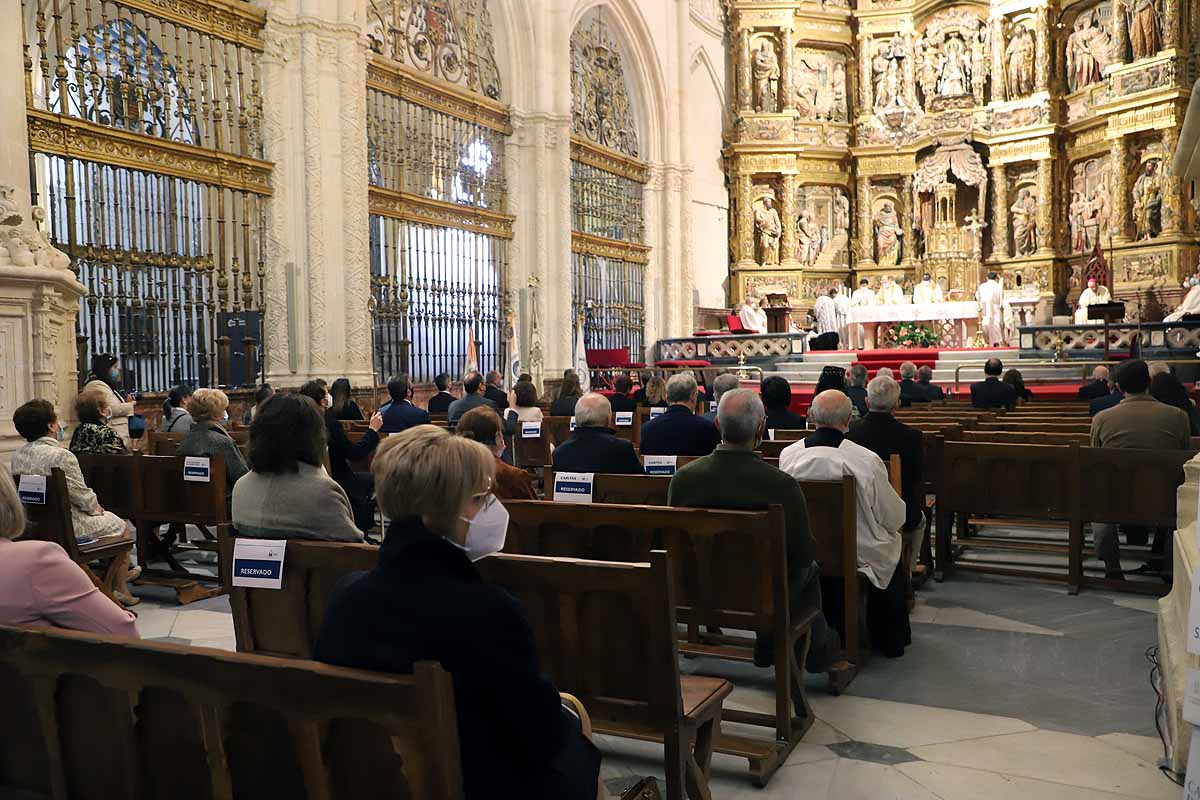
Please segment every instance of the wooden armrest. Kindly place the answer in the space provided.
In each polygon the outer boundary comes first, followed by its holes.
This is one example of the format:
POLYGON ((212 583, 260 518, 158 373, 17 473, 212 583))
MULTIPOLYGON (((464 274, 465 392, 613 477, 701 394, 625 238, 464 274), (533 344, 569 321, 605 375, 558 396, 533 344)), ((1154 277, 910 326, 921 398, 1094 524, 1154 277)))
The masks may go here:
POLYGON ((810 629, 819 615, 823 613, 822 609, 810 608, 792 618, 792 633, 794 637, 804 633, 810 629))
POLYGON ((588 713, 580 700, 571 694, 560 692, 560 698, 564 704, 570 706, 580 719, 582 732, 588 739, 592 739, 592 724, 588 713))

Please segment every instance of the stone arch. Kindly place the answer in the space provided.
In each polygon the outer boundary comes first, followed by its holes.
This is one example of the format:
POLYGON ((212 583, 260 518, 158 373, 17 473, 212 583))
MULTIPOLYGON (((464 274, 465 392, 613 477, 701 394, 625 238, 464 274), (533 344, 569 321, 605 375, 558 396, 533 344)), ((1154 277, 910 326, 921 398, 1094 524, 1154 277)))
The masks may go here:
POLYGON ((513 108, 532 108, 536 101, 532 94, 534 81, 530 79, 536 69, 534 59, 536 51, 533 33, 535 27, 533 14, 528 0, 492 0, 490 5, 496 58, 502 78, 502 101, 513 108))

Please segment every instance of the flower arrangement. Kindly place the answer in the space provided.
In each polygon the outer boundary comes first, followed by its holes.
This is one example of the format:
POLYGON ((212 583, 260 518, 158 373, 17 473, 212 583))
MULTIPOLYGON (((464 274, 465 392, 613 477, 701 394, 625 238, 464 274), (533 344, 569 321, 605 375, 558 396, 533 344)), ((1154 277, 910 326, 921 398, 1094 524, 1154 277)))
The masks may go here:
POLYGON ((895 332, 896 341, 900 346, 908 348, 920 348, 937 346, 940 337, 927 325, 922 325, 910 322, 903 322, 898 325, 895 332))

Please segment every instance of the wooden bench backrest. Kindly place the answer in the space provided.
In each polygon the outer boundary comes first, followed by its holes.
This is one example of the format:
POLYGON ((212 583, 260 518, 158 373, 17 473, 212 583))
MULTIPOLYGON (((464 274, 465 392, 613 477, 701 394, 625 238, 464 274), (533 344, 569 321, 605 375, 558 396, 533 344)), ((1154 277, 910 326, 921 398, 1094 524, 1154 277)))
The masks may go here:
POLYGON ((136 458, 142 493, 142 512, 140 518, 161 523, 176 522, 199 525, 222 525, 230 523, 226 500, 227 484, 225 467, 222 457, 210 457, 210 482, 184 481, 183 474, 185 456, 148 456, 136 458))
POLYGON ((1078 483, 1074 478, 1079 447, 1013 444, 978 444, 946 441, 942 453, 941 491, 938 496, 939 507, 948 512, 968 512, 981 515, 999 515, 1052 520, 1068 520, 1073 510, 1078 483))
MULTIPOLYGON (((857 570, 857 516, 855 479, 851 476, 845 476, 839 481, 817 481, 803 480, 799 482, 805 496, 810 526, 816 545, 816 559, 821 565, 821 574, 852 579, 857 570)), ((852 592, 847 592, 848 602, 852 592)), ((847 586, 854 586, 852 581, 847 586)))
POLYGON ((339 798, 395 796, 426 800, 463 797, 453 689, 449 675, 434 663, 421 662, 412 676, 387 675, 314 663, 158 643, 108 639, 81 632, 0 627, 0 706, 11 723, 0 730, 0 796, 75 798, 79 800, 170 797, 179 800, 244 797, 339 798))
POLYGON ((978 443, 1009 444, 1036 444, 1066 446, 1074 444, 1080 446, 1086 446, 1090 440, 1090 433, 1042 433, 1002 431, 965 431, 952 438, 959 441, 978 443))
POLYGON ((141 488, 142 483, 138 474, 138 461, 142 456, 138 454, 107 454, 103 455, 79 454, 77 458, 85 482, 93 491, 102 507, 125 519, 135 519, 142 506, 141 488))
MULTIPOLYGON (((27 539, 58 543, 74 561, 79 561, 79 549, 77 545, 71 514, 69 494, 64 474, 61 469, 53 468, 50 475, 46 477, 46 504, 23 503, 27 521, 25 532, 21 538, 27 539)), ((20 484, 21 474, 13 474, 12 478, 18 487, 20 484)))
MULTIPOLYGON (((593 475, 592 496, 593 503, 628 505, 666 506, 671 476, 626 475, 598 473, 593 475)), ((545 473, 547 499, 552 499, 555 474, 552 469, 545 473)))
POLYGON ((1090 433, 1090 422, 997 422, 995 423, 981 423, 974 429, 986 431, 994 431, 1046 433, 1090 433))
POLYGON ((567 416, 548 416, 543 418, 542 423, 542 431, 543 437, 548 437, 551 444, 556 447, 568 440, 572 434, 570 426, 573 417, 567 416))
POLYGON ((538 501, 504 501, 511 516, 505 553, 624 562, 646 562, 652 549, 666 549, 670 556, 672 577, 680 624, 717 625, 759 630, 773 630, 779 619, 779 608, 786 614, 786 575, 783 513, 779 507, 754 512, 630 505, 593 504, 583 509, 573 504, 538 501))
POLYGON ((1196 455, 1196 451, 1138 450, 1080 447, 1078 451, 1078 472, 1081 483, 1080 508, 1081 521, 1168 527, 1174 529, 1176 525, 1176 493, 1184 478, 1183 465, 1196 455))
MULTIPOLYGON (((149 431, 147 435, 147 453, 151 455, 176 455, 180 444, 186 435, 182 432, 165 432, 149 431)), ((244 429, 234 429, 227 431, 244 455, 249 444, 250 436, 249 428, 244 429)))

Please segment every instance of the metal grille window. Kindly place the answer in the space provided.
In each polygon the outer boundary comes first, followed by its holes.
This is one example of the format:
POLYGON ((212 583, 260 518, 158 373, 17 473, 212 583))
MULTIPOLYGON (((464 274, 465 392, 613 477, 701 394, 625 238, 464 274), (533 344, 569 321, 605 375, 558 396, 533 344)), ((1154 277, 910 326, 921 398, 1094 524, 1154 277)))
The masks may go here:
POLYGON ((645 264, 577 252, 572 254, 572 299, 573 319, 585 319, 585 343, 588 348, 629 348, 634 361, 639 361, 645 349, 644 336, 644 309, 645 264))

